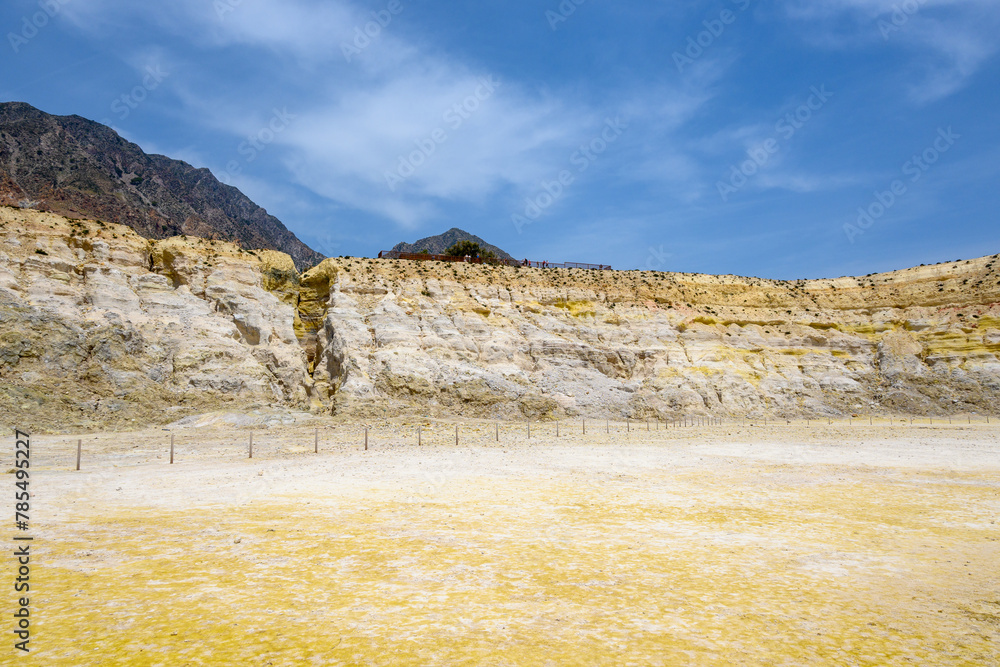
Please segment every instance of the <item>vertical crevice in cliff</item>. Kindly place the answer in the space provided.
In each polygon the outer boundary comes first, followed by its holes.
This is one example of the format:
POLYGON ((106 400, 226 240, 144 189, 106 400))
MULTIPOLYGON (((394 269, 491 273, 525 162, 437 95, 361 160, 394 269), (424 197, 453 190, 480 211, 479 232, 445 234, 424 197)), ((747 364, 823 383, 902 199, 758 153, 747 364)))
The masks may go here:
POLYGON ((318 333, 323 328, 330 300, 330 292, 337 275, 337 268, 331 260, 326 260, 308 271, 299 278, 296 306, 295 332, 299 342, 306 354, 308 373, 312 375, 322 354, 318 333))

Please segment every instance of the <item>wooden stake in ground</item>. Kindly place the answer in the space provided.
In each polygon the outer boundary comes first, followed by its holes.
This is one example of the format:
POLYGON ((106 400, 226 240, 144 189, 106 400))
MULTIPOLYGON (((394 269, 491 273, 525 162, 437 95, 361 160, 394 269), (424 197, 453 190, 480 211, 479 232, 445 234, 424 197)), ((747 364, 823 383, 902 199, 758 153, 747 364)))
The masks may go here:
POLYGON ((455 443, 457 447, 459 444, 459 427, 457 423, 455 426, 455 443))
POLYGON ((174 464, 174 434, 171 434, 170 441, 170 464, 174 464))
POLYGON ((586 422, 585 417, 582 421, 583 425, 583 435, 586 435, 586 422))
POLYGON ((368 427, 366 424, 365 428, 364 443, 364 451, 368 451, 368 427))
POLYGON ((626 419, 627 431, 628 432, 630 432, 630 422, 628 418, 626 419))
POLYGON ((499 424, 497 421, 495 424, 495 434, 496 442, 499 442, 499 424))
POLYGON ((556 427, 556 436, 558 439, 559 435, 559 423, 557 420, 556 427))
POLYGON ((422 430, 421 426, 418 426, 418 447, 423 445, 422 444, 422 430))
POLYGON ((79 471, 81 467, 81 460, 82 440, 78 440, 77 454, 76 461, 76 470, 79 471))
POLYGON ((253 457, 253 434, 251 431, 249 441, 249 458, 252 459, 253 457))
POLYGON ((528 439, 530 439, 531 435, 530 426, 530 422, 528 422, 527 425, 527 429, 528 439))

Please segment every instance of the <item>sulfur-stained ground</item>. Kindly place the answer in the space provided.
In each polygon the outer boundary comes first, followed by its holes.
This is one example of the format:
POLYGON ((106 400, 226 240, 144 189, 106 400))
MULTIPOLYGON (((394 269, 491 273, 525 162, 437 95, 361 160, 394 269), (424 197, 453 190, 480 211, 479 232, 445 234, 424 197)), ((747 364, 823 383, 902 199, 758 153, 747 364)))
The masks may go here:
MULTIPOLYGON (((371 430, 368 452, 358 427, 321 424, 321 453, 314 454, 314 427, 291 426, 255 431, 255 458, 248 460, 248 431, 211 426, 174 431, 176 464, 167 463, 169 432, 157 431, 84 437, 82 471, 74 472, 76 435, 33 439, 32 652, 17 658, 6 630, 0 664, 75 665, 988 665, 1000 662, 1000 426, 793 425, 624 431, 625 424, 572 424, 535 426, 529 441, 525 425, 503 425, 498 444, 493 424, 464 424, 456 447, 453 424, 424 422, 418 449, 415 423, 384 423, 371 430)), ((13 441, 0 458, 4 471, 11 466, 13 441)), ((6 585, 0 604, 12 609, 14 595, 6 585)), ((9 556, 2 564, 5 581, 13 570, 9 556)))

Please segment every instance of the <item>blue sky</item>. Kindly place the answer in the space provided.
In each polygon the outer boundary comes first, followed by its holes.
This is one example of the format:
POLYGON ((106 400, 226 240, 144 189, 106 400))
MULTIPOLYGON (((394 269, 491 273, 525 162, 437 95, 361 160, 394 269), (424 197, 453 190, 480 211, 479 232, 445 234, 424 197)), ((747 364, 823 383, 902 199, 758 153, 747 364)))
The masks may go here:
POLYGON ((328 255, 366 255, 458 225, 521 257, 679 271, 801 278, 859 274, 1000 252, 1000 57, 1000 5, 994 0, 740 0, 705 2, 570 0, 339 1, 189 0, 150 4, 111 0, 7 1, 1 6, 0 99, 25 101, 53 114, 76 114, 107 123, 144 149, 207 167, 279 218, 306 243, 328 255))

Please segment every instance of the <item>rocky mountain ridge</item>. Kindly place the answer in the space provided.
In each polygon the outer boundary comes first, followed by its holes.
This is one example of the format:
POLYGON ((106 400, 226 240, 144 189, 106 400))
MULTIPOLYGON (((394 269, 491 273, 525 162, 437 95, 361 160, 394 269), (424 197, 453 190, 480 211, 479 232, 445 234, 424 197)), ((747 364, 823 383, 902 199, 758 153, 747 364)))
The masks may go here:
POLYGON ((0 103, 0 204, 37 208, 75 218, 85 218, 128 225, 146 238, 161 239, 183 234, 236 242, 248 249, 261 248, 284 251, 292 257, 297 267, 303 270, 323 260, 323 256, 306 246, 276 218, 270 215, 235 188, 219 182, 208 169, 196 169, 189 164, 160 155, 147 155, 140 147, 122 138, 113 129, 78 116, 53 116, 24 103, 0 103))
POLYGON ((419 253, 423 251, 433 255, 445 255, 448 248, 461 241, 470 241, 478 244, 483 251, 492 251, 497 258, 511 260, 515 259, 506 252, 498 247, 488 243, 481 238, 458 228, 453 228, 442 234, 421 239, 412 244, 402 242, 393 247, 393 251, 408 253, 419 253))
POLYGON ((35 211, 0 207, 0 412, 34 428, 128 425, 134 419, 156 424, 213 408, 277 404, 358 418, 398 414, 508 418, 736 416, 788 417, 857 414, 923 414, 996 413, 1000 400, 1000 281, 996 256, 856 278, 784 282, 732 276, 526 268, 398 260, 330 259, 300 275, 287 255, 270 251, 250 253, 224 242, 185 237, 151 241, 120 225, 73 220, 35 211))

